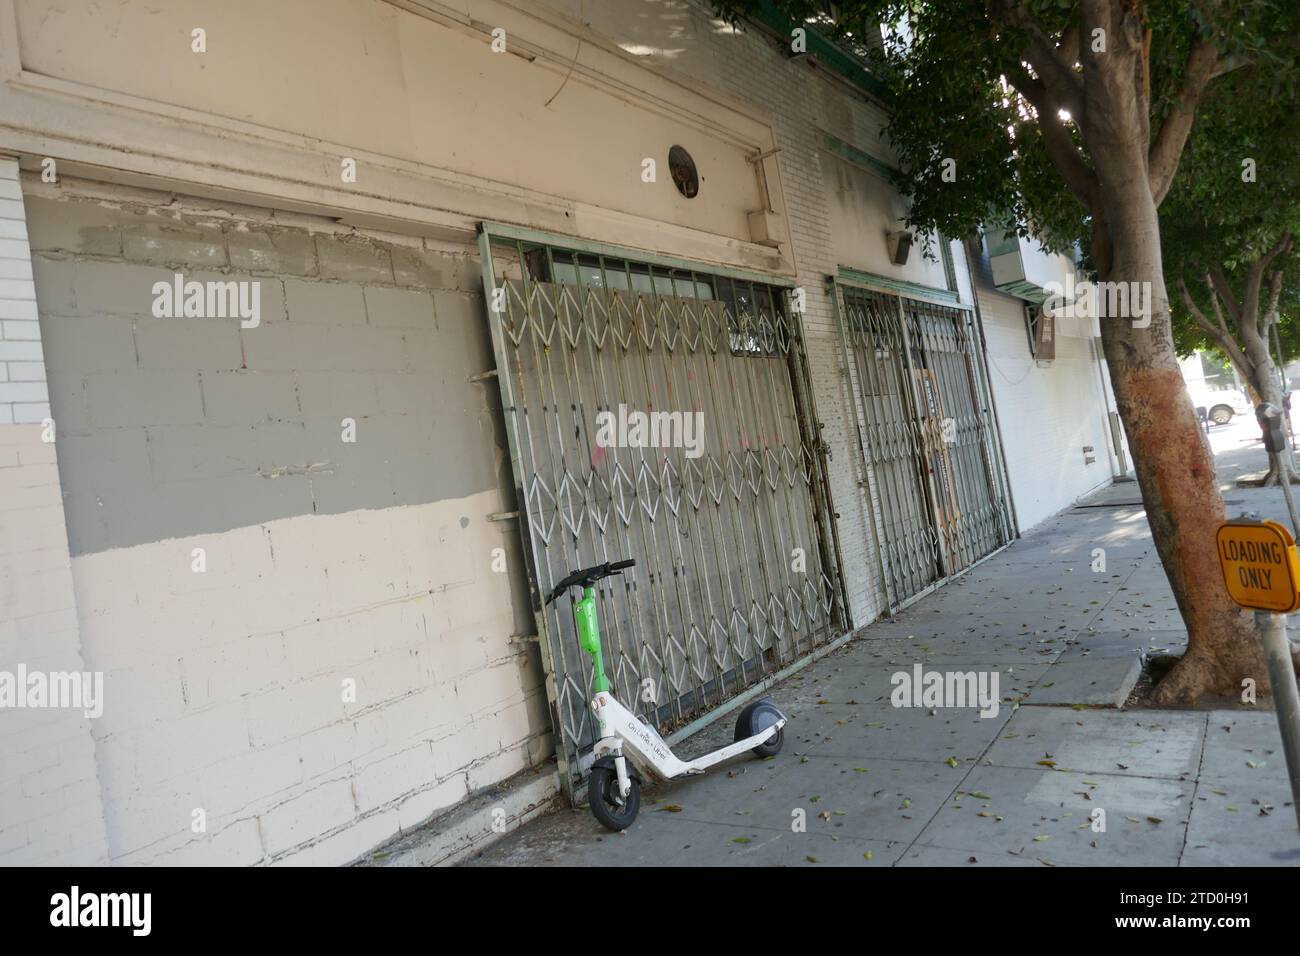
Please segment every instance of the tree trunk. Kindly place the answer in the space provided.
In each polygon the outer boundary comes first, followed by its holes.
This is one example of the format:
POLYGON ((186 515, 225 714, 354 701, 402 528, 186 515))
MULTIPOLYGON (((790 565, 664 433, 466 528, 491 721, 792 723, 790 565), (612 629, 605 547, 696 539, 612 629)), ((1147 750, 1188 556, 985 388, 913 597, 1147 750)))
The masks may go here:
POLYGON ((1189 635, 1188 651, 1154 690, 1155 703, 1189 705, 1208 695, 1238 695, 1244 678, 1252 678, 1261 693, 1268 692, 1268 675, 1260 643, 1249 618, 1229 598, 1218 561, 1215 536, 1226 510, 1217 485, 1213 459, 1205 443, 1176 358, 1163 273, 1157 212, 1146 176, 1145 137, 1125 136, 1122 123, 1108 124, 1090 144, 1097 166, 1110 248, 1109 266, 1100 277, 1103 281, 1140 283, 1149 293, 1149 325, 1139 328, 1132 316, 1102 316, 1099 322, 1119 412, 1127 433, 1153 539, 1189 635))
MULTIPOLYGON (((1257 316, 1243 314, 1239 323, 1239 331, 1246 355, 1254 367, 1254 374, 1246 378, 1249 385, 1256 393, 1260 402, 1272 403, 1283 408, 1282 392, 1266 336, 1258 333, 1257 316)), ((1279 485, 1283 477, 1278 467, 1278 460, 1292 485, 1300 481, 1295 469, 1289 432, 1287 427, 1287 449, 1275 460, 1270 456, 1268 469, 1262 479, 1239 480, 1237 485, 1260 487, 1279 485)), ((1285 421, 1289 426, 1289 417, 1285 421)))
MULTIPOLYGON (((1260 333, 1256 310, 1245 311, 1252 298, 1249 294, 1241 300, 1247 304, 1231 309, 1237 331, 1236 336, 1228 330, 1219 301, 1212 301, 1219 324, 1214 326, 1198 308, 1184 285, 1181 290, 1187 306, 1197 323, 1226 354, 1233 370, 1235 379, 1240 382, 1251 407, 1268 401, 1282 407, 1283 390, 1273 374, 1276 369, 1267 345, 1267 330, 1260 333)), ((1262 487, 1280 484, 1284 474, 1293 485, 1300 480, 1294 461, 1294 450, 1290 432, 1290 416, 1288 412, 1284 435, 1287 445, 1286 453, 1275 460, 1271 455, 1266 473, 1238 477, 1235 482, 1238 487, 1262 487)), ((1221 297, 1222 293, 1211 286, 1211 297, 1221 297)), ((1208 417, 1214 406, 1212 401, 1205 411, 1208 417)))

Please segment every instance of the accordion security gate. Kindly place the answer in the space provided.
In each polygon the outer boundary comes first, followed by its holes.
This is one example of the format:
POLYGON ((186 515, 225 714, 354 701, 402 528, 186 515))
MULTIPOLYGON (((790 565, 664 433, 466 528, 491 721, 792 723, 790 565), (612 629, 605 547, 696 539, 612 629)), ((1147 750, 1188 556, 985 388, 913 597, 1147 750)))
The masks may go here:
POLYGON ((998 440, 979 327, 972 313, 964 308, 898 295, 838 279, 835 288, 843 345, 857 385, 855 412, 865 473, 864 485, 872 499, 883 589, 887 608, 894 610, 1009 542, 1013 535, 1006 476, 998 440))
MULTIPOLYGON (((847 631, 824 463, 808 423, 815 420, 798 323, 789 313, 784 288, 618 257, 609 250, 579 252, 498 232, 508 227, 486 226, 481 239, 486 287, 493 290, 489 312, 530 577, 536 603, 571 569, 632 557, 635 569, 604 581, 597 592, 607 672, 619 701, 666 735, 847 631)), ((578 646, 567 597, 536 611, 562 784, 572 799, 596 733, 591 711, 591 661, 578 646)))

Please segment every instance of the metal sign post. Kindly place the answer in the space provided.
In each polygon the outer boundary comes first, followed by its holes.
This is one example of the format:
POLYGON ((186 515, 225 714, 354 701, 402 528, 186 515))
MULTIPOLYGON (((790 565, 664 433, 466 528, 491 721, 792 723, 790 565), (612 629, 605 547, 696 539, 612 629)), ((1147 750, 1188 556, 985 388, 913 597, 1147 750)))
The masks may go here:
POLYGON ((1270 457, 1271 465, 1277 470, 1279 479, 1295 533, 1300 534, 1300 520, 1290 486, 1290 477, 1294 462, 1287 445, 1283 427, 1284 410, 1273 403, 1265 402, 1256 407, 1256 418, 1261 428, 1263 444, 1270 457))
POLYGON ((1216 537, 1216 544, 1225 581, 1230 595, 1239 606, 1253 610, 1265 652, 1275 708, 1287 763, 1297 823, 1300 827, 1300 698, 1287 635, 1286 614, 1300 607, 1300 561, 1293 536, 1282 524, 1243 517, 1220 525, 1216 537))
POLYGON ((1256 611, 1255 618, 1265 650, 1273 692, 1274 704, 1286 758, 1298 827, 1300 827, 1300 699, 1287 634, 1286 615, 1264 611, 1256 611))

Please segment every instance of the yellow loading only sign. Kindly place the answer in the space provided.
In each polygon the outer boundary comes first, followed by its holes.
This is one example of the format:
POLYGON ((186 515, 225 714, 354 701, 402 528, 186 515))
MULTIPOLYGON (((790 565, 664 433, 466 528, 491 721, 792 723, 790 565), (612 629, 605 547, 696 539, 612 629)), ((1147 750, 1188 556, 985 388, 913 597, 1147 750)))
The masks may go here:
POLYGON ((1217 548, 1226 586, 1234 602, 1245 608, 1286 613, 1300 608, 1300 562, 1293 537, 1283 525, 1272 521, 1256 521, 1244 518, 1228 521, 1219 527, 1216 538, 1217 548))

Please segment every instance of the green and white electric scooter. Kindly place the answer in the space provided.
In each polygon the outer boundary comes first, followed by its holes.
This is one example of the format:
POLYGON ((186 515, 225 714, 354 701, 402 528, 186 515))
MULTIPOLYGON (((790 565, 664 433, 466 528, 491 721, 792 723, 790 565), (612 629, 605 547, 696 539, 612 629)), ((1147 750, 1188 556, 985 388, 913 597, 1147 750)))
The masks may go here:
POLYGON ((642 722, 615 699, 604 671, 595 586, 599 580, 635 566, 635 560, 624 560, 574 571, 559 582, 546 600, 547 606, 572 587, 582 587, 582 598, 575 601, 573 611, 580 647, 593 657, 593 698, 590 705, 598 722, 600 737, 594 747, 595 759, 588 784, 590 808, 598 821, 610 830, 622 831, 632 824, 639 812, 641 779, 638 766, 666 780, 702 773, 708 768, 750 749, 761 758, 776 755, 783 746, 783 727, 787 720, 769 696, 749 704, 738 716, 733 744, 691 761, 678 760, 656 730, 642 722))

